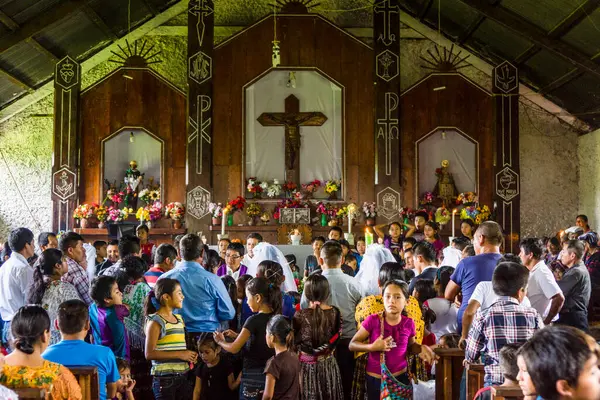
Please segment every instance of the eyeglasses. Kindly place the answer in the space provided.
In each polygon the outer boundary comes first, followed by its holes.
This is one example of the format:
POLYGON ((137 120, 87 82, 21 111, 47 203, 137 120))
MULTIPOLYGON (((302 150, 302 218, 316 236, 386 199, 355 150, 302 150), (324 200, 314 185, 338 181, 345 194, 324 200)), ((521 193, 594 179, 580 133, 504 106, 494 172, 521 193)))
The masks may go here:
POLYGON ((237 259, 241 258, 241 256, 237 255, 226 254, 225 257, 225 258, 234 259, 234 260, 237 259))

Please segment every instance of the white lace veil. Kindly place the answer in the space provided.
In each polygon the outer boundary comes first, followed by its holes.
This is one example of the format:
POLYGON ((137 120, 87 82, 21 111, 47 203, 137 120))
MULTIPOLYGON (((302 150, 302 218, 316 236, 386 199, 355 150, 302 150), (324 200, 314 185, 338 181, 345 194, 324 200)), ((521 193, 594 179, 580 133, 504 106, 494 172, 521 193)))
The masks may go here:
POLYGON ((258 270, 258 266, 262 261, 267 260, 278 262, 282 266, 285 278, 285 280, 281 288, 283 292, 297 291, 297 287, 295 283, 292 271, 283 253, 276 247, 268 243, 260 242, 253 250, 254 256, 251 260, 251 265, 248 265, 248 272, 252 277, 256 276, 258 270))
POLYGON ((375 295, 379 295, 379 287, 378 283, 379 273, 382 265, 387 262, 394 262, 396 261, 389 249, 379 244, 373 244, 368 247, 361 263, 360 269, 356 277, 362 288, 364 296, 375 295))

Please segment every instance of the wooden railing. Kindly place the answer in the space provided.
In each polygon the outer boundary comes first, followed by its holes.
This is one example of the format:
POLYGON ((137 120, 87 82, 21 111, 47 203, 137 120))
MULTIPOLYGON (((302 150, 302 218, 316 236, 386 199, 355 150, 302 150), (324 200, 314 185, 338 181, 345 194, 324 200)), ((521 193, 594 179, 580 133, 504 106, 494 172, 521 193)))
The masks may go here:
POLYGON ((464 351, 460 349, 435 349, 435 352, 439 359, 436 366, 436 400, 455 400, 459 398, 460 390, 460 384, 464 369, 463 365, 464 355, 464 351))
POLYGON ((479 390, 484 387, 484 376, 485 374, 484 369, 484 365, 480 364, 467 364, 466 389, 467 399, 473 399, 479 390))
POLYGON ((99 399, 99 385, 98 372, 96 367, 86 366, 74 366, 72 367, 68 367, 78 381, 81 388, 83 400, 95 400, 99 399))
POLYGON ((31 400, 46 399, 46 390, 42 389, 32 388, 21 388, 17 389, 12 389, 17 395, 20 400, 31 400))

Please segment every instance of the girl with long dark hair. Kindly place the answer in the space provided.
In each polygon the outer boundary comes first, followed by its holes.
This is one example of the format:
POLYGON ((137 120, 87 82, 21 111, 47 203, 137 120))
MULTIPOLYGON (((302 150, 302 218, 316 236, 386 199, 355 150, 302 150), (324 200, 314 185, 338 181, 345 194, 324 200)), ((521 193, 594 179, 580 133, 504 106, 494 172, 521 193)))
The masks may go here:
POLYGON ((28 297, 28 303, 41 305, 47 312, 51 321, 50 328, 50 345, 57 343, 61 340, 60 332, 56 326, 56 322, 58 315, 58 309, 61 303, 68 300, 76 299, 80 300, 80 297, 75 287, 70 283, 61 281, 61 278, 68 270, 66 259, 62 252, 57 249, 50 248, 45 250, 36 262, 33 278, 33 282, 29 290, 28 297))

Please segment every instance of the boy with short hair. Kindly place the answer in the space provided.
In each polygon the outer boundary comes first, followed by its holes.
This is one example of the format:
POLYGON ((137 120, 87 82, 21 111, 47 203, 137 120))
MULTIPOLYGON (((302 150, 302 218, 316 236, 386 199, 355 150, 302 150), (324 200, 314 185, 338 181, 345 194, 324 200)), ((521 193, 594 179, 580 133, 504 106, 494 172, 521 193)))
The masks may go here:
POLYGON ((67 367, 82 366, 90 366, 97 367, 99 380, 99 400, 112 399, 116 394, 116 383, 120 377, 115 357, 113 353, 108 347, 89 344, 84 341, 90 326, 89 314, 87 305, 80 300, 67 300, 60 305, 58 311, 58 324, 62 337, 60 342, 47 348, 42 355, 45 360, 61 364, 67 367))
POLYGON ((106 241, 100 240, 98 240, 93 243, 93 247, 94 247, 96 251, 96 255, 95 264, 97 266, 103 263, 105 260, 107 256, 107 248, 108 246, 106 241))
POLYGON ((523 266, 514 262, 502 262, 496 267, 492 278, 493 290, 500 298, 484 313, 478 311, 470 330, 466 341, 465 358, 466 363, 476 363, 485 348, 485 373, 484 382, 485 386, 499 385, 504 382, 502 370, 499 364, 500 351, 507 343, 524 343, 538 330, 544 327, 541 316, 534 309, 520 305, 525 297, 529 271, 523 266))
POLYGON ((233 242, 228 245, 225 256, 225 264, 222 264, 217 271, 217 276, 221 277, 227 275, 232 276, 236 281, 239 277, 239 276, 247 274, 248 268, 242 264, 242 259, 244 255, 244 245, 237 242, 233 242))
POLYGON ((341 228, 337 226, 332 226, 334 227, 331 227, 328 233, 328 238, 329 240, 333 240, 340 241, 342 238, 343 240, 343 232, 341 228))
POLYGON ((517 362, 519 367, 518 380, 526 399, 536 397, 551 400, 596 400, 600 398, 600 385, 598 363, 599 349, 595 339, 578 329, 569 326, 553 325, 539 331, 519 350, 517 362))
MULTIPOLYGON (((515 343, 508 343, 500 350, 500 364, 504 377, 504 382, 498 387, 509 389, 519 389, 519 383, 517 377, 519 373, 519 368, 517 364, 517 354, 522 345, 515 343)), ((489 386, 483 388, 478 391, 474 399, 475 400, 492 400, 496 390, 489 386)))
POLYGON ((177 260, 177 251, 174 246, 164 243, 159 245, 155 252, 154 262, 155 262, 154 266, 147 271, 144 275, 145 280, 150 287, 154 288, 156 282, 160 276, 174 268, 177 260))

